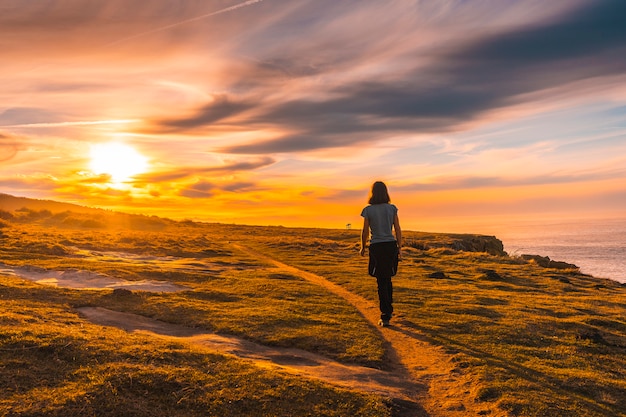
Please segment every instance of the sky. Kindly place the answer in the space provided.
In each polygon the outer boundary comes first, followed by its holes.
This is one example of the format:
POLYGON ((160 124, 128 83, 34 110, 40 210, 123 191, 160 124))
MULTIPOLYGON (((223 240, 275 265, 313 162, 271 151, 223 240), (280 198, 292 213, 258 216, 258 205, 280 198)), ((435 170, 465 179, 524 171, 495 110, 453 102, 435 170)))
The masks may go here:
POLYGON ((137 3, 119 0, 0 0, 0 193, 173 218, 227 223, 359 229, 372 182, 385 181, 404 229, 451 232, 520 219, 602 218, 623 216, 626 211, 626 5, 623 0, 265 0, 148 0, 137 3))

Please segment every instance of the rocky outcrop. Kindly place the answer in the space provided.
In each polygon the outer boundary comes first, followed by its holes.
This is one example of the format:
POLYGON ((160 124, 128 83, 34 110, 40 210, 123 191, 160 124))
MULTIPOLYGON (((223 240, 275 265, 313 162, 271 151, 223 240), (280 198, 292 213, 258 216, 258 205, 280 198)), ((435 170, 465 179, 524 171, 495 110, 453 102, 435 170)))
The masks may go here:
POLYGON ((494 236, 470 235, 466 235, 452 242, 451 248, 462 251, 471 252, 485 252, 494 255, 503 256, 507 254, 504 250, 503 242, 498 239, 494 236))
POLYGON ((477 252, 483 252, 498 256, 507 256, 502 242, 494 236, 467 234, 441 234, 418 233, 410 235, 404 239, 405 245, 416 249, 425 251, 431 249, 443 248, 450 249, 454 251, 477 252))
POLYGON ((533 262, 540 266, 545 268, 564 269, 574 269, 578 270, 579 268, 577 265, 564 262, 551 260, 548 256, 532 255, 528 254, 524 254, 520 256, 520 258, 530 262, 533 262))

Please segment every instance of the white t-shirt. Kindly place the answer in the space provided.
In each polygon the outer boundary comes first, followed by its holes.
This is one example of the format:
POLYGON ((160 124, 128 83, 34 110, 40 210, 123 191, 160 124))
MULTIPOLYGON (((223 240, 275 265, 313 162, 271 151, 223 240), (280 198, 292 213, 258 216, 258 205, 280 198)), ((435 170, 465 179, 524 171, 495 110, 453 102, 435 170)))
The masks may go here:
POLYGON ((397 214, 398 210, 395 205, 387 203, 375 204, 365 207, 362 211, 361 216, 368 219, 371 232, 370 244, 393 241, 396 240, 393 234, 392 229, 395 217, 397 214))

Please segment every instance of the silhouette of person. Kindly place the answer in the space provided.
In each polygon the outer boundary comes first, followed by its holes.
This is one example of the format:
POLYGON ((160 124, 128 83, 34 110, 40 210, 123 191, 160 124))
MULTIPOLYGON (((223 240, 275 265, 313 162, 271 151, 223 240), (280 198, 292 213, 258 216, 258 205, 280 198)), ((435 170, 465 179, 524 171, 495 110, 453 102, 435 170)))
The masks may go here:
POLYGON ((387 187, 383 182, 377 181, 372 186, 369 205, 362 210, 361 215, 364 219, 363 227, 361 235, 361 244, 360 255, 364 256, 367 242, 370 235, 368 273, 377 279, 378 293, 381 313, 379 325, 384 326, 389 326, 393 311, 393 294, 392 277, 396 274, 398 263, 402 255, 402 236, 397 207, 391 203, 387 187))

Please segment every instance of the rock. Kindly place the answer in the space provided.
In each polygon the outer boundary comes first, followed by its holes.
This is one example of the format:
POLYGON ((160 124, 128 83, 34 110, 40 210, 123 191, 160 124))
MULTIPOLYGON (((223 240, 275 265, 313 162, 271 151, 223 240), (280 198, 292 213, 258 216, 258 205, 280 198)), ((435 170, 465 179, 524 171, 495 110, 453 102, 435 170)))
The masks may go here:
POLYGON ((461 403, 453 403, 446 405, 445 408, 448 411, 465 411, 466 409, 465 405, 461 403))
POLYGON ((420 250, 425 251, 429 249, 429 246, 427 245, 423 242, 415 241, 411 240, 407 240, 405 244, 406 246, 414 248, 420 250))
POLYGON ((134 295, 133 292, 127 289, 121 288, 115 288, 113 291, 112 295, 115 297, 129 297, 134 295))
POLYGON ((493 270, 485 270, 484 273, 483 278, 489 280, 494 281, 498 281, 503 280, 503 277, 495 271, 493 270))
POLYGON ((606 340, 603 337, 598 330, 594 329, 590 329, 588 330, 581 330, 578 334, 576 338, 579 340, 588 340, 594 343, 599 344, 607 344, 606 340))
POLYGON ((522 254, 520 257, 526 261, 533 262, 540 266, 545 268, 564 269, 574 269, 578 270, 580 268, 574 264, 558 261, 551 260, 548 256, 544 256, 527 254, 522 254))
POLYGON ((453 242, 450 246, 455 250, 471 252, 485 252, 491 254, 491 255, 502 256, 506 255, 502 241, 493 236, 471 235, 463 235, 461 238, 453 242))
POLYGON ((571 284, 571 280, 568 277, 560 275, 552 275, 548 277, 555 280, 556 280, 562 283, 569 284, 571 284))
POLYGON ((462 234, 455 234, 453 235, 447 235, 445 240, 438 237, 437 239, 427 238, 423 240, 419 238, 415 239, 405 239, 405 246, 424 251, 432 249, 443 248, 447 248, 455 251, 476 252, 485 252, 497 256, 503 256, 507 255, 504 249, 502 241, 493 236, 462 234))
POLYGON ((550 268, 561 269, 574 269, 578 270, 579 268, 577 265, 564 262, 551 260, 548 267, 550 268))
POLYGON ((430 278, 434 278, 438 279, 445 278, 447 277, 445 273, 441 271, 438 271, 431 273, 427 276, 430 278))

